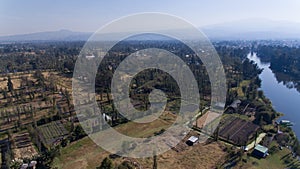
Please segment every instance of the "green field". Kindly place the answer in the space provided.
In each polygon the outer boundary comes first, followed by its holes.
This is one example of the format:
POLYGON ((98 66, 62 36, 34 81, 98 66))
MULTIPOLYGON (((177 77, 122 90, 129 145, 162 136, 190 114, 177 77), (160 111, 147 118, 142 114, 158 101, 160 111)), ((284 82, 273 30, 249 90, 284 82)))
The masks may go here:
MULTIPOLYGON (((283 148, 282 150, 278 150, 276 153, 272 154, 271 154, 264 159, 258 159, 254 157, 245 155, 243 158, 247 160, 247 163, 241 162, 245 164, 243 164, 242 168, 259 169, 279 169, 290 168, 295 169, 300 168, 300 162, 296 159, 292 157, 291 151, 287 148, 283 148)), ((270 147, 274 146, 278 146, 277 144, 273 142, 270 147)), ((238 168, 240 167, 235 167, 238 168)))
POLYGON ((96 167, 100 165, 102 160, 109 154, 105 152, 105 151, 97 146, 89 137, 86 137, 82 139, 71 144, 66 147, 62 148, 59 156, 54 159, 52 167, 56 167, 60 169, 63 168, 69 169, 70 168, 91 168, 91 169, 96 167))

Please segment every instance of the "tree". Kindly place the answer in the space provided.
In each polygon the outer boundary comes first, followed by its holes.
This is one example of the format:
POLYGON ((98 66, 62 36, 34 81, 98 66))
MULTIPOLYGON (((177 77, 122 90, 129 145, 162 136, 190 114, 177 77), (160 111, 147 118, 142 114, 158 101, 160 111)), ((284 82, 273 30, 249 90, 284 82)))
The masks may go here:
POLYGON ((68 139, 64 138, 61 143, 62 148, 63 147, 66 147, 68 143, 68 139))
POLYGON ((75 138, 75 140, 77 140, 85 136, 86 136, 86 134, 83 129, 80 125, 76 126, 73 134, 73 135, 75 138))
POLYGON ((13 91, 13 84, 11 80, 11 78, 12 77, 8 76, 8 82, 7 83, 8 91, 11 92, 13 91))
POLYGON ((112 162, 110 158, 106 157, 101 163, 102 164, 98 167, 96 168, 99 169, 113 169, 114 167, 112 162))
POLYGON ((134 169, 134 167, 127 161, 125 161, 123 162, 119 165, 117 169, 134 169))
POLYGON ((15 161, 11 162, 11 163, 9 167, 12 169, 19 169, 22 164, 22 162, 18 161, 15 161))
POLYGON ((300 144, 298 139, 296 138, 292 147, 293 147, 294 152, 298 155, 300 155, 300 144))
POLYGON ((157 169, 157 155, 154 155, 153 160, 154 161, 153 165, 153 169, 157 169))
POLYGON ((219 125, 216 129, 215 134, 215 141, 218 141, 219 139, 219 125))
POLYGON ((45 80, 44 76, 41 71, 42 70, 38 70, 34 73, 34 76, 37 80, 37 85, 40 86, 44 86, 45 84, 45 80))
POLYGON ((259 90, 258 92, 258 96, 259 98, 263 98, 264 95, 262 90, 259 90))
POLYGON ((41 161, 41 164, 40 165, 44 166, 39 168, 50 168, 51 165, 55 157, 59 156, 60 154, 60 146, 57 146, 52 148, 48 150, 47 149, 44 153, 43 151, 40 157, 38 157, 38 161, 41 161))
POLYGON ((3 98, 6 99, 7 97, 7 90, 5 88, 4 90, 2 89, 3 98))

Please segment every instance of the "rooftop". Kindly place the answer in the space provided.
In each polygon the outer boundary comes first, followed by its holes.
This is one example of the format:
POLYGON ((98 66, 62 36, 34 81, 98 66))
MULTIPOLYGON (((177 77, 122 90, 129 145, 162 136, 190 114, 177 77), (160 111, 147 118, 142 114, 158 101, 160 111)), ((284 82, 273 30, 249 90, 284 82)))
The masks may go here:
POLYGON ((259 144, 255 146, 255 150, 259 151, 263 153, 267 153, 268 149, 268 148, 259 144))
POLYGON ((231 103, 230 107, 237 108, 241 103, 241 101, 240 100, 236 100, 234 101, 232 102, 234 103, 231 103))
POLYGON ((198 137, 194 136, 192 136, 187 140, 193 142, 194 143, 198 141, 198 137))

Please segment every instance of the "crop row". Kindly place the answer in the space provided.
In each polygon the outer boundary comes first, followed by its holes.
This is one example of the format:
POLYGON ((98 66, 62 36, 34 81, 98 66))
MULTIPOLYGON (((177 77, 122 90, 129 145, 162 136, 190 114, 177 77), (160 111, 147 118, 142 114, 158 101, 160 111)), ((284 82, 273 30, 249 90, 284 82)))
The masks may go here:
POLYGON ((50 140, 55 139, 62 136, 66 135, 68 133, 61 122, 57 121, 54 122, 53 122, 40 126, 39 125, 39 130, 42 134, 46 140, 50 140))

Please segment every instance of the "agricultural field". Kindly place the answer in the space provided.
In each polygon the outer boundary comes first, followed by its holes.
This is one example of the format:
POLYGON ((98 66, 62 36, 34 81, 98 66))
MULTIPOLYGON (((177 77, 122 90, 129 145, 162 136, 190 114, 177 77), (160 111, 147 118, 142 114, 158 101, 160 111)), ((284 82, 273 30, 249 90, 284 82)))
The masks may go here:
POLYGON ((45 145, 52 145, 56 143, 56 142, 61 140, 70 132, 68 132, 60 121, 56 121, 49 123, 39 126, 38 125, 38 129, 39 135, 45 145))
POLYGON ((30 136, 28 132, 21 132, 12 135, 13 143, 12 147, 13 147, 14 158, 16 159, 31 158, 37 155, 38 153, 33 144, 31 141, 31 140, 30 136))
POLYGON ((26 72, 10 74, 6 76, 1 76, 0 79, 0 131, 4 131, 18 127, 22 127, 24 125, 36 122, 43 118, 50 118, 55 115, 64 116, 69 116, 71 111, 73 110, 71 103, 72 102, 70 97, 71 89, 71 78, 67 77, 61 75, 56 72, 46 72, 35 73, 37 72, 24 73, 26 72), (13 90, 11 91, 8 90, 8 77, 13 85, 13 90))
POLYGON ((9 153, 8 146, 9 148, 8 143, 9 145, 7 135, 4 136, 3 134, 0 139, 0 153, 1 151, 0 155, 1 153, 0 158, 1 156, 0 163, 1 168, 4 164, 5 166, 5 162, 6 158, 5 160, 6 156, 5 158, 6 154, 7 154, 9 153))

